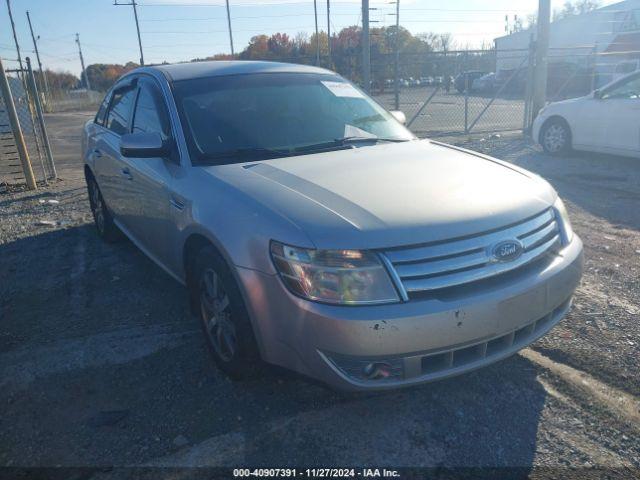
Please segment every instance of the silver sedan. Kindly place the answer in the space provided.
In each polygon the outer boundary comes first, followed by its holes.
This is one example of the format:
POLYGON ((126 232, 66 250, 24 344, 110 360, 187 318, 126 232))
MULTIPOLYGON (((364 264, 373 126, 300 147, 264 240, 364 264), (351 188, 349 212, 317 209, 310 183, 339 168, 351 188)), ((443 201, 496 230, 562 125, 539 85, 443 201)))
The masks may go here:
POLYGON ((445 144, 417 139, 403 126, 401 112, 387 112, 356 87, 334 73, 314 67, 264 62, 206 62, 141 68, 122 77, 108 93, 95 118, 85 125, 82 148, 91 206, 99 235, 112 242, 124 234, 171 276, 187 287, 193 313, 199 317, 216 365, 234 379, 255 375, 265 362, 280 365, 346 390, 383 389, 420 383, 466 372, 509 356, 548 332, 567 312, 582 272, 582 243, 572 230, 564 205, 550 185, 536 175, 502 161, 445 144))

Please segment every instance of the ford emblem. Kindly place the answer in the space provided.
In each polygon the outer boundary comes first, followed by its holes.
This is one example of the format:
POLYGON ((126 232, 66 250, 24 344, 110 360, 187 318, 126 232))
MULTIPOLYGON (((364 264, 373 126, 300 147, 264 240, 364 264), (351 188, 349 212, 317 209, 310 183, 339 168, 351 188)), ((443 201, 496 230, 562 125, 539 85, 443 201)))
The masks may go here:
POLYGON ((499 262, 507 262, 514 261, 522 255, 523 251, 523 246, 519 241, 515 240, 507 240, 499 243, 494 246, 492 250, 492 254, 494 261, 499 262))

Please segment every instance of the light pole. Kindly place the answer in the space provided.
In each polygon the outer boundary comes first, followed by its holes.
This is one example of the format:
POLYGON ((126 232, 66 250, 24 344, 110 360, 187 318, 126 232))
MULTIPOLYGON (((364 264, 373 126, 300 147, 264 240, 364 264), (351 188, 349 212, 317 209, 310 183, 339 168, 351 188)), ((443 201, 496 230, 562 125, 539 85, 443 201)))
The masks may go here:
POLYGON ((317 0, 314 0, 314 11, 315 25, 316 47, 316 65, 320 65, 320 45, 319 34, 318 25, 317 4, 317 0))
POLYGON ((362 0, 362 20, 363 24, 362 33, 362 75, 363 87, 366 92, 370 92, 370 45, 369 22, 369 0, 362 0))

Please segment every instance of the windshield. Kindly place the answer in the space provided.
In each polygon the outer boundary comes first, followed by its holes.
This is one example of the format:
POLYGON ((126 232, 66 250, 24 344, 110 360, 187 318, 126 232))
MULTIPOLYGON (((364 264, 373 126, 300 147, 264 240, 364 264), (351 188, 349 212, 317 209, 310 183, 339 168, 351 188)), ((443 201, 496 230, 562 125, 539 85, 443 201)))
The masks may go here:
POLYGON ((223 164, 349 148, 355 145, 370 145, 385 141, 405 141, 413 139, 413 135, 384 109, 341 77, 331 74, 263 73, 212 77, 179 81, 174 83, 174 94, 192 158, 193 164, 223 164))

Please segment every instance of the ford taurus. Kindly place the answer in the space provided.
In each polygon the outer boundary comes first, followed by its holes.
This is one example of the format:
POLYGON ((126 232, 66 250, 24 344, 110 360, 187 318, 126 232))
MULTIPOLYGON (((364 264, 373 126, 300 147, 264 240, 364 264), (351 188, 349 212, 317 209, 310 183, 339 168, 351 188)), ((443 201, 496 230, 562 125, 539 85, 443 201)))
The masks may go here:
POLYGON ((516 166, 480 154, 433 141, 418 139, 403 126, 401 112, 388 112, 356 87, 335 73, 319 68, 278 63, 229 61, 143 67, 124 75, 107 94, 94 119, 85 124, 82 146, 90 203, 99 236, 112 242, 123 234, 171 276, 187 287, 192 310, 199 317, 214 361, 232 379, 255 375, 263 362, 280 365, 347 390, 383 389, 420 383, 459 374, 505 358, 544 335, 566 315, 582 272, 582 243, 572 230, 563 202, 545 180, 516 166))

